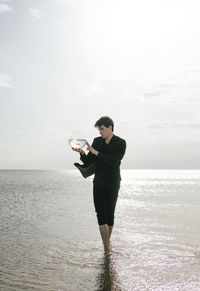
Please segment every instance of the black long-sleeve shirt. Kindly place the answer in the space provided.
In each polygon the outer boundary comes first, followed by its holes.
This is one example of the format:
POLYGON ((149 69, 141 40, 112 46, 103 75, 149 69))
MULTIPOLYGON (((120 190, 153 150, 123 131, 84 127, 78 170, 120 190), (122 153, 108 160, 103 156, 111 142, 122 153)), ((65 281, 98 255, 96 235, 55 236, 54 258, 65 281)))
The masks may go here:
POLYGON ((96 166, 95 175, 93 181, 94 183, 102 186, 111 187, 118 187, 121 179, 120 171, 120 167, 121 161, 125 153, 126 147, 126 141, 123 139, 115 135, 113 135, 109 143, 107 145, 105 141, 102 137, 97 137, 93 139, 92 147, 99 152, 97 156, 89 152, 88 154, 80 155, 81 160, 86 166, 91 164, 95 162, 96 166))

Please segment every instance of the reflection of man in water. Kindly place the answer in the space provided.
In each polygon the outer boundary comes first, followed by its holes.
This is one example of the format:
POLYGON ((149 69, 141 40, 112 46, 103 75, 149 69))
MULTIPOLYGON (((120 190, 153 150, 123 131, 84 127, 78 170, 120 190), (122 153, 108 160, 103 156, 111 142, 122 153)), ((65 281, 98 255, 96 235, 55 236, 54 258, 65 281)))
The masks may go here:
POLYGON ((114 124, 111 118, 104 116, 99 119, 95 124, 95 127, 98 127, 101 137, 94 138, 93 142, 91 147, 87 142, 87 148, 89 152, 86 156, 85 152, 81 149, 71 148, 75 151, 80 152, 80 159, 86 166, 91 164, 95 162, 96 165, 95 174, 93 181, 93 193, 94 203, 98 221, 100 233, 103 241, 105 252, 108 253, 110 246, 110 238, 114 223, 114 213, 119 191, 121 178, 120 171, 120 167, 121 161, 125 153, 126 148, 126 144, 125 140, 113 134, 114 124))

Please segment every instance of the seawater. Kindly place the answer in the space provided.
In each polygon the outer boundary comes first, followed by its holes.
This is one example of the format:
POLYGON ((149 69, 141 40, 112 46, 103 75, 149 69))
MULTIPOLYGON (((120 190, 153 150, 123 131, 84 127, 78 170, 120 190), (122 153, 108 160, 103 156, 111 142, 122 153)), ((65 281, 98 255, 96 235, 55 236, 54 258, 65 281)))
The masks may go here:
POLYGON ((55 290, 59 291, 128 290, 176 290, 185 291, 200 290, 200 170, 122 170, 122 180, 115 215, 115 225, 112 236, 112 249, 110 257, 104 257, 103 248, 99 232, 93 204, 92 189, 92 177, 84 179, 77 170, 0 170, 0 290, 55 290))

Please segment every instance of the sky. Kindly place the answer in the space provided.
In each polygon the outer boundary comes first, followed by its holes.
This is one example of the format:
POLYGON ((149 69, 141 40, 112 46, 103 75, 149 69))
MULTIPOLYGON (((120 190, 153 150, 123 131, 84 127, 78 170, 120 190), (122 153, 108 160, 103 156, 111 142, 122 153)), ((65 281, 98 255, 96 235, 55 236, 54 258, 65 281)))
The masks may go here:
POLYGON ((94 124, 101 116, 108 115, 115 121, 114 133, 127 141, 127 149, 121 168, 134 169, 200 169, 200 15, 200 0, 49 0, 0 0, 0 169, 63 169, 74 168, 73 163, 79 161, 79 155, 71 150, 68 143, 70 137, 85 137, 90 144, 99 133, 94 124))

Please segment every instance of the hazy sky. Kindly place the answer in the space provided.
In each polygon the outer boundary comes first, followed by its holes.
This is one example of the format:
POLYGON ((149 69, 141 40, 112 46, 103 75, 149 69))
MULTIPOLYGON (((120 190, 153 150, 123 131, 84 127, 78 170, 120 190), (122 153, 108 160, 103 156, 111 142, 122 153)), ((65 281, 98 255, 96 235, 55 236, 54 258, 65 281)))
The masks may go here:
POLYGON ((115 134, 127 140, 127 152, 122 164, 122 168, 162 168, 191 169, 200 168, 200 0, 21 0, 0 0, 0 168, 73 168, 73 162, 78 161, 78 154, 71 151, 67 142, 71 135, 85 135, 89 142, 99 135, 98 130, 94 128, 95 121, 103 115, 109 115, 115 121, 115 134))

